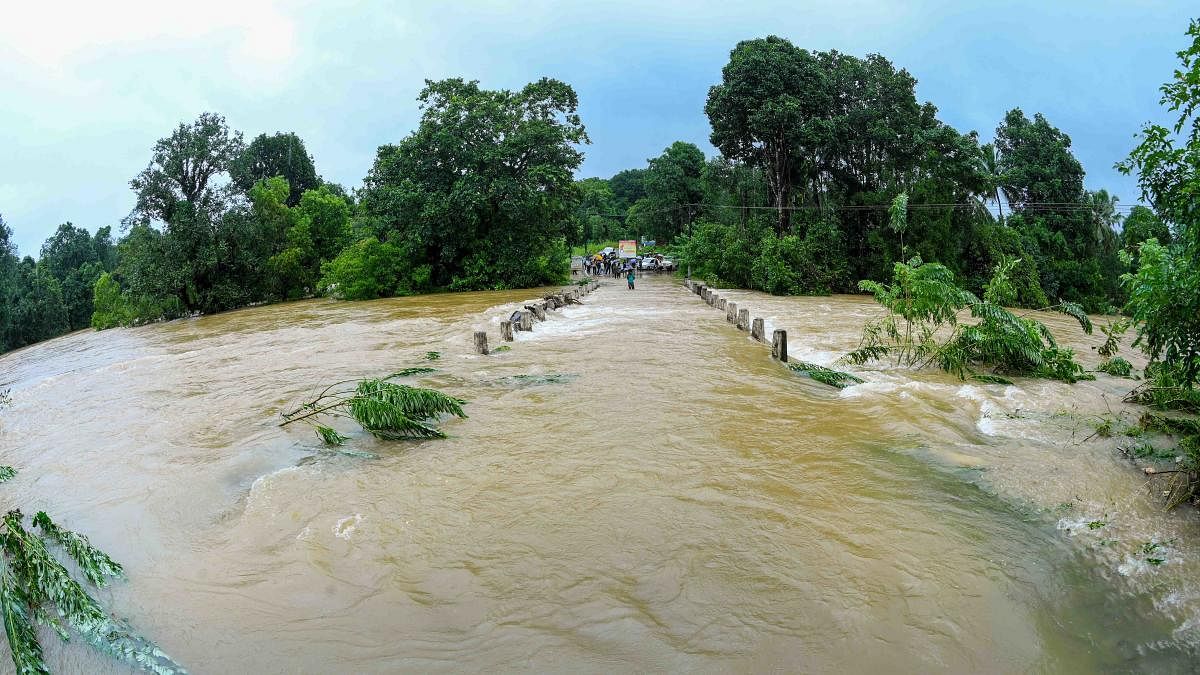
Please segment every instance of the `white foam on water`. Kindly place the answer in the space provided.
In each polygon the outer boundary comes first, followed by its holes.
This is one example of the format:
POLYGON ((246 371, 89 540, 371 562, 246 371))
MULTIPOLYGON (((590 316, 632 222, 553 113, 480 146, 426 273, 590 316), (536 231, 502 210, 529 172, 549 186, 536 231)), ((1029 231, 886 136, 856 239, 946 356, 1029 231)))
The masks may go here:
POLYGON ((363 517, 360 513, 356 513, 351 516, 348 516, 337 521, 333 528, 333 534, 337 537, 348 541, 363 519, 363 517))

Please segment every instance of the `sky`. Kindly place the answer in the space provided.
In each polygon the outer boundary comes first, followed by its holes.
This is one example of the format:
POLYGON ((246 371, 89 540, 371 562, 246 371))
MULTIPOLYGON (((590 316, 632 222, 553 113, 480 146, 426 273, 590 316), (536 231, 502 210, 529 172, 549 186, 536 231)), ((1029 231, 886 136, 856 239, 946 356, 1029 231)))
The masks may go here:
POLYGON ((379 2, 208 0, 204 3, 143 0, 55 3, 4 0, 0 26, 0 211, 22 253, 36 256, 42 242, 64 221, 85 227, 118 226, 135 201, 127 181, 147 165, 154 142, 205 111, 219 112, 249 140, 261 132, 294 131, 304 139, 324 179, 359 187, 381 144, 397 142, 413 131, 420 115, 415 98, 425 80, 464 76, 488 88, 516 88, 547 75, 573 85, 591 141, 579 177, 607 176, 626 168, 640 167, 675 140, 691 141, 713 155, 703 103, 737 41, 776 34, 806 49, 881 54, 916 76, 918 99, 936 104, 942 121, 989 140, 1007 109, 1040 112, 1071 137, 1090 189, 1106 188, 1127 205, 1138 201, 1136 181, 1112 169, 1135 143, 1133 136, 1143 123, 1170 119, 1158 104, 1160 85, 1172 75, 1190 15, 1200 17, 1196 1, 1008 0, 1003 2, 903 0, 663 1, 379 2))

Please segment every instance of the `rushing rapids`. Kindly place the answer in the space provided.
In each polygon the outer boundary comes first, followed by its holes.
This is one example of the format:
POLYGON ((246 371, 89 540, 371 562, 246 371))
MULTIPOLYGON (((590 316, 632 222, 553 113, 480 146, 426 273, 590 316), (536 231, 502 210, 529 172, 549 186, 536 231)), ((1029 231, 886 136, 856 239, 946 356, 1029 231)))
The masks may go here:
MULTIPOLYGON (((1110 439, 1088 439, 1096 416, 1119 412, 1131 381, 1107 377, 1074 385, 1024 379, 1011 386, 961 382, 947 375, 879 367, 854 370, 867 382, 839 391, 792 374, 673 279, 646 277, 633 292, 613 282, 516 337, 512 350, 484 357, 470 353, 471 331, 496 327, 531 291, 436 295, 355 304, 318 300, 269 306, 133 329, 77 333, 0 357, 0 389, 12 388, 13 406, 0 414, 0 461, 22 472, 0 488, 6 502, 48 510, 125 565, 130 580, 104 591, 105 602, 195 672, 372 672, 448 670, 786 670, 1184 672, 1194 667, 1200 636, 1200 520, 1187 509, 1165 515, 1110 439), (302 424, 279 428, 279 412, 332 380, 383 375, 416 364, 439 369, 414 381, 469 400, 469 419, 444 422, 449 440, 382 442, 349 427, 350 447, 375 458, 331 452, 302 424), (1162 563, 1148 564, 1142 548, 1152 541, 1162 563)), ((861 326, 877 309, 860 297, 778 298, 748 292, 722 291, 774 327, 787 328, 792 356, 825 365, 856 345, 861 326)), ((46 642, 52 666, 60 672, 125 672, 125 666, 56 640, 46 642)), ((1045 316, 1044 320, 1093 367, 1100 338, 1083 336, 1069 317, 1045 316)))

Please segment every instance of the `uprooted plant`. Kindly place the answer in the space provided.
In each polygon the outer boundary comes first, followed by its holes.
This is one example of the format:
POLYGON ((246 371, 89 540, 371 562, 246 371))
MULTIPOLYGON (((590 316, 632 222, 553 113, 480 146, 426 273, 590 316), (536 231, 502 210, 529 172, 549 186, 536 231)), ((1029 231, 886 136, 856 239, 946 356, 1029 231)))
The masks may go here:
MULTIPOLYGON (((1024 375, 1072 382, 1091 378, 1075 360, 1073 350, 1059 346, 1048 328, 1038 320, 1014 314, 1004 306, 1013 303, 1016 293, 1009 276, 1019 259, 1004 259, 997 265, 981 299, 956 285, 951 271, 938 263, 923 263, 918 255, 906 263, 895 263, 893 283, 887 284, 866 280, 860 282, 860 288, 872 292, 877 302, 887 310, 885 315, 866 324, 859 347, 844 356, 844 360, 858 365, 890 357, 899 366, 922 368, 934 365, 963 379, 976 374, 978 369, 988 369, 991 374, 1024 375), (960 322, 959 314, 966 309, 977 323, 960 322)), ((1079 305, 1063 302, 1043 309, 1061 312, 1075 318, 1086 333, 1091 334, 1092 323, 1079 305)))
MULTIPOLYGON (((187 672, 154 644, 133 632, 124 622, 115 618, 74 578, 60 559, 50 552, 53 547, 70 559, 92 587, 104 587, 111 578, 124 578, 123 567, 102 551, 92 546, 86 537, 58 526, 45 512, 39 511, 32 519, 30 529, 26 529, 23 512, 13 509, 0 518, 0 613, 16 672, 23 675, 49 673, 34 622, 50 628, 66 642, 73 632, 99 650, 123 659, 144 670, 162 675, 187 672)), ((0 483, 11 478, 17 473, 10 467, 0 467, 0 483)))
POLYGON ((341 446, 349 439, 331 427, 320 423, 323 417, 340 417, 354 420, 365 430, 378 438, 387 440, 444 438, 446 434, 434 425, 442 415, 451 415, 461 418, 467 417, 462 408, 466 402, 436 390, 405 385, 389 381, 397 377, 428 372, 433 369, 416 368, 403 370, 380 379, 349 380, 329 385, 314 398, 283 414, 284 421, 279 426, 302 422, 312 425, 318 436, 328 445, 341 446))

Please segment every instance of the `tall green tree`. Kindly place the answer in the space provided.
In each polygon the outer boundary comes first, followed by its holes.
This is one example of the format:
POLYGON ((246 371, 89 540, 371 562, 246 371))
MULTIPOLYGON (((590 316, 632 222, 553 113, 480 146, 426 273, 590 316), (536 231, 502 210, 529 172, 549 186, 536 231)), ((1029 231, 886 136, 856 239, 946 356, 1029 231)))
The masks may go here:
POLYGON ((182 123, 168 136, 154 143, 150 165, 129 182, 137 197, 130 220, 140 222, 158 221, 170 225, 182 219, 195 220, 198 213, 204 212, 210 216, 220 211, 224 204, 223 195, 211 183, 214 178, 228 171, 231 162, 240 155, 244 146, 241 132, 230 130, 223 116, 213 113, 202 113, 192 124, 182 123), (185 203, 191 213, 179 214, 185 203))
POLYGON ((578 201, 575 209, 576 215, 568 237, 571 244, 602 241, 610 237, 610 232, 616 232, 621 222, 621 212, 627 208, 619 208, 609 181, 598 177, 590 177, 575 182, 578 192, 578 201))
POLYGON ((294 133, 279 132, 272 135, 262 134, 256 137, 230 162, 229 171, 232 182, 247 195, 258 181, 278 176, 287 180, 290 190, 286 202, 288 206, 296 206, 306 191, 315 189, 321 185, 312 157, 308 152, 302 139, 294 133))
POLYGON ((35 263, 32 258, 27 257, 20 262, 21 291, 16 303, 14 333, 11 340, 15 346, 27 345, 64 334, 70 329, 68 310, 63 298, 61 285, 48 269, 35 263))
POLYGON ((777 36, 765 38, 740 42, 731 53, 729 63, 722 68, 722 82, 710 88, 705 107, 712 128, 711 141, 728 159, 748 162, 762 169, 767 180, 773 206, 777 209, 776 230, 781 234, 788 229, 793 188, 802 162, 811 161, 806 141, 828 131, 824 122, 832 103, 825 85, 826 73, 814 55, 777 36))
POLYGON ((1140 244, 1152 238, 1157 240, 1160 244, 1169 245, 1173 243, 1169 228, 1151 209, 1141 205, 1135 205, 1123 220, 1120 240, 1122 249, 1136 260, 1137 251, 1140 244))
POLYGON ((614 206, 621 211, 625 211, 646 194, 644 181, 645 169, 634 168, 620 171, 609 179, 608 183, 613 195, 615 202, 614 206))
POLYGON ((138 199, 127 223, 139 226, 163 222, 162 236, 157 239, 139 231, 131 250, 143 244, 153 244, 152 248, 139 249, 123 266, 122 276, 131 279, 130 291, 162 300, 172 299, 189 312, 219 311, 260 299, 253 277, 260 272, 272 242, 263 242, 243 212, 230 212, 227 190, 214 182, 243 151, 242 133, 230 129, 222 116, 206 112, 192 123, 179 125, 171 135, 156 142, 149 166, 129 182, 138 199))
POLYGON ((429 265, 434 286, 463 289, 533 286, 558 281, 568 273, 568 253, 562 235, 578 196, 572 176, 584 158, 578 147, 589 140, 577 112, 578 100, 573 88, 562 82, 545 78, 516 91, 482 89, 477 82, 450 79, 427 83, 419 98, 423 112, 418 130, 398 144, 382 146, 361 192, 363 213, 383 223, 388 241, 405 252, 413 266, 429 265))
POLYGON ((67 307, 70 329, 78 329, 90 326, 93 309, 93 286, 102 273, 111 270, 115 260, 115 252, 111 241, 110 228, 101 228, 94 237, 86 230, 68 223, 61 224, 56 231, 42 246, 39 265, 44 266, 60 283, 64 301, 67 307))
POLYGON ((0 214, 0 353, 17 347, 13 339, 16 329, 16 302, 20 292, 20 279, 16 246, 12 241, 12 232, 0 214))
POLYGON ((1144 347, 1154 360, 1161 360, 1180 374, 1185 385, 1191 388, 1200 376, 1200 194, 1200 20, 1193 20, 1188 27, 1189 46, 1177 53, 1181 63, 1172 80, 1162 86, 1160 104, 1177 114, 1175 122, 1170 128, 1154 124, 1143 126, 1139 144, 1117 168, 1125 174, 1137 172, 1143 199, 1147 200, 1162 219, 1175 227, 1180 237, 1170 247, 1152 238, 1140 244, 1137 271, 1122 278, 1130 298, 1125 310, 1137 321, 1137 344, 1144 347))
POLYGON ((649 160, 644 180, 646 196, 637 203, 643 205, 638 218, 631 218, 630 225, 641 235, 650 235, 657 241, 668 243, 681 233, 700 214, 697 205, 704 197, 704 185, 703 180, 706 162, 702 151, 694 144, 676 141, 660 155, 649 160))
POLYGON ((1009 188, 1009 182, 1006 177, 1001 166, 999 154, 994 144, 979 145, 980 171, 986 182, 986 192, 989 193, 988 198, 996 203, 1000 220, 1004 219, 1002 193, 1009 188))
POLYGON ((1008 112, 996 132, 995 147, 999 154, 1001 173, 1009 184, 1005 189, 1005 195, 1013 208, 1020 209, 1032 205, 1057 205, 1078 203, 1083 195, 1084 170, 1071 151, 1071 141, 1068 135, 1050 124, 1040 112, 1031 120, 1017 107, 1008 112))
POLYGON ((1068 299, 1082 303, 1090 311, 1105 311, 1116 299, 1119 291, 1116 280, 1120 267, 1117 257, 1117 239, 1111 225, 1116 210, 1107 193, 1093 197, 1084 190, 1084 170, 1071 151, 1071 139, 1039 113, 1031 120, 1018 108, 1008 112, 996 131, 996 147, 1000 155, 1000 164, 1007 183, 1005 198, 1018 215, 1009 223, 1020 231, 1026 247, 1035 256, 1041 279, 1041 286, 1050 298, 1068 299))

